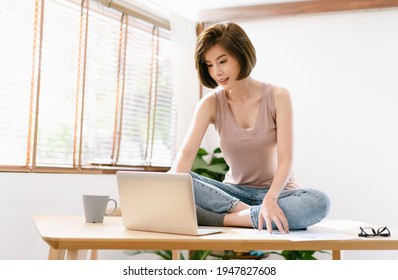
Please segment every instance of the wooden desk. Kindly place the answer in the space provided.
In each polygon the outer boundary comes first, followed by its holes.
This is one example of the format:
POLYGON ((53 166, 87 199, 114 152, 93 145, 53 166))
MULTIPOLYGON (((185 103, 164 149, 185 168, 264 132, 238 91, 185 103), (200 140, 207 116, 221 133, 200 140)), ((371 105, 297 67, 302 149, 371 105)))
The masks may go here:
MULTIPOLYGON (((334 259, 341 259, 341 250, 398 250, 398 237, 395 231, 390 229, 392 236, 387 238, 377 237, 364 239, 295 241, 283 239, 267 239, 262 236, 248 236, 238 232, 232 228, 226 228, 222 233, 197 237, 127 230, 123 227, 121 217, 105 217, 103 224, 87 224, 82 216, 35 216, 33 220, 42 238, 50 247, 49 259, 65 259, 78 259, 80 250, 101 250, 105 249, 122 250, 174 250, 173 255, 177 259, 179 250, 303 250, 332 250, 334 259)), ((359 226, 369 226, 368 224, 347 220, 329 220, 310 227, 311 231, 346 234, 356 237, 359 231, 359 226)))

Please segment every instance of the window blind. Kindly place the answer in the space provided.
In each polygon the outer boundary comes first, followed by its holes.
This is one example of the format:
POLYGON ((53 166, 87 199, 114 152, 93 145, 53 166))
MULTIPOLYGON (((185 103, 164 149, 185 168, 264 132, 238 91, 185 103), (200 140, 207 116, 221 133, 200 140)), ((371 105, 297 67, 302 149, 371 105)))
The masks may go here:
POLYGON ((134 17, 101 5, 97 1, 57 0, 22 0, 12 4, 0 3, 2 14, 0 18, 2 44, 0 45, 1 55, 0 134, 0 168, 23 166, 32 171, 42 168, 63 168, 75 172, 94 169, 143 168, 157 166, 169 167, 175 155, 175 137, 176 113, 171 81, 171 44, 169 31, 134 17))
POLYGON ((7 1, 0 1, 0 72, 0 160, 2 165, 19 166, 24 166, 26 161, 27 153, 26 149, 28 140, 29 122, 30 102, 33 52, 35 47, 33 40, 34 36, 35 16, 35 1, 27 0, 20 0, 11 4, 7 1))
POLYGON ((36 166, 50 166, 73 167, 74 126, 75 122, 76 97, 78 52, 80 28, 80 7, 70 2, 62 0, 55 0, 51 1, 45 1, 44 9, 41 66, 38 112, 38 134, 36 148, 36 166))
POLYGON ((98 12, 94 11, 90 11, 89 18, 87 48, 86 80, 84 112, 83 139, 83 165, 98 164, 111 164, 112 147, 114 136, 114 123, 116 110, 118 61, 119 33, 121 13, 110 9, 101 8, 98 12))

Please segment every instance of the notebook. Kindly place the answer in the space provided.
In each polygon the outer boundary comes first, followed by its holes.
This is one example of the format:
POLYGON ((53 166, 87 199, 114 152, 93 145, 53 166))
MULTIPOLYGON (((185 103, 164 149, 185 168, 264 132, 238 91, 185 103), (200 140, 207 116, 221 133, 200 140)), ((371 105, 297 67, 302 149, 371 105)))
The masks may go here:
POLYGON ((199 228, 197 224, 196 211, 191 177, 189 174, 175 173, 140 172, 118 171, 116 175, 117 180, 122 218, 125 228, 133 230, 147 231, 189 235, 203 235, 221 232, 222 230, 218 228, 199 228))

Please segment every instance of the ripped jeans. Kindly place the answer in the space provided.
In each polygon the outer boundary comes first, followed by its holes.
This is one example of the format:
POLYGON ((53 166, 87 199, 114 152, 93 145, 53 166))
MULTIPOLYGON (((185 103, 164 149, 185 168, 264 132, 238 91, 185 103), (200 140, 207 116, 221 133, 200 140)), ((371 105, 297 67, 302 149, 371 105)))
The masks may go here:
MULTIPOLYGON (((256 188, 220 182, 200 175, 193 172, 191 172, 196 205, 210 212, 218 213, 224 216, 232 210, 236 205, 240 201, 250 206, 250 218, 253 228, 258 228, 258 219, 263 199, 269 188, 256 188)), ((289 223, 289 229, 304 229, 312 225, 317 223, 328 215, 330 207, 330 201, 326 194, 318 190, 306 188, 293 189, 283 190, 278 197, 278 204, 284 213, 289 223)), ((198 215, 198 225, 206 225, 201 223, 200 215, 198 215)), ((273 229, 276 229, 275 223, 272 223, 273 229)), ((267 227, 264 222, 264 229, 267 227)), ((222 227, 222 224, 217 225, 222 227)))

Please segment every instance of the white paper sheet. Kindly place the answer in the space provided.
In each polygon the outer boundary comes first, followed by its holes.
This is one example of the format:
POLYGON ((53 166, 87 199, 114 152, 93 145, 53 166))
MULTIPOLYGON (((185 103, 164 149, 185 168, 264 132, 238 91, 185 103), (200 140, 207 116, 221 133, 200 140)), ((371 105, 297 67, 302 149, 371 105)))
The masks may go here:
POLYGON ((295 231, 291 231, 287 234, 282 234, 278 231, 274 231, 271 235, 265 230, 259 231, 256 229, 233 229, 234 232, 241 234, 247 237, 261 237, 269 239, 278 239, 294 241, 304 241, 335 240, 345 240, 360 239, 359 237, 346 234, 331 232, 317 232, 309 230, 295 231))

